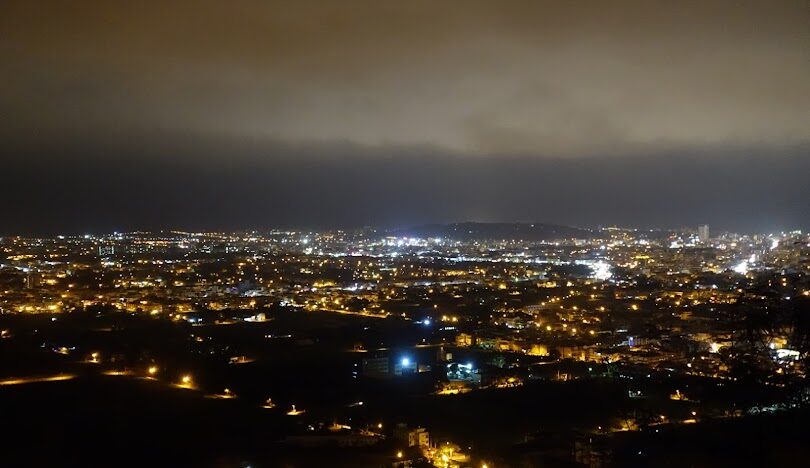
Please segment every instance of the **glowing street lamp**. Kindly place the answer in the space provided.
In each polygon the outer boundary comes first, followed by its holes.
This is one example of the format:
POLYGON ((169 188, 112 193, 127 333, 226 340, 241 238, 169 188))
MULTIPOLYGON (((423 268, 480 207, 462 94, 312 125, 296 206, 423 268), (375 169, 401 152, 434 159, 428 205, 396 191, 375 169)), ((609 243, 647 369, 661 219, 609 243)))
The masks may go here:
POLYGON ((190 389, 194 388, 194 384, 192 376, 189 374, 184 374, 180 379, 180 381, 177 385, 178 387, 183 388, 190 389))

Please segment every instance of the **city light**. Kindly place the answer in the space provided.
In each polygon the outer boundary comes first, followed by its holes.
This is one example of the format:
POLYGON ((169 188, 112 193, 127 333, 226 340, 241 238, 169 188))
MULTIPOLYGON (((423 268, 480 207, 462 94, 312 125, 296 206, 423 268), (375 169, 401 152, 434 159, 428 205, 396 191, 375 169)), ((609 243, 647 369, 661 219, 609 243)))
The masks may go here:
POLYGON ((194 389, 195 387, 193 379, 191 375, 190 374, 186 374, 182 376, 181 377, 179 381, 175 386, 179 388, 188 389, 194 389))
POLYGON ((746 275, 748 273, 749 269, 749 264, 748 260, 744 260, 732 267, 733 271, 742 275, 746 275))
MULTIPOLYGON (((0 293, 0 312, 19 315, 20 324, 30 315, 32 323, 19 329, 14 320, 2 325, 3 347, 24 349, 31 340, 17 340, 47 323, 48 332, 24 353, 47 353, 53 363, 70 372, 76 352, 85 353, 83 362, 109 365, 87 367, 80 377, 65 373, 49 377, 12 376, 0 381, 5 386, 74 379, 97 385, 93 375, 122 376, 115 385, 131 385, 137 375, 161 385, 157 379, 179 363, 207 375, 205 386, 196 375, 180 372, 167 386, 203 392, 180 392, 179 398, 238 399, 225 377, 240 385, 239 397, 269 418, 295 416, 307 437, 344 437, 358 444, 408 444, 409 450, 392 450, 396 458, 423 458, 436 466, 491 466, 451 443, 432 445, 427 428, 404 428, 400 421, 420 420, 419 416, 387 405, 388 391, 399 386, 417 398, 439 398, 434 403, 466 405, 479 400, 461 395, 489 394, 497 406, 527 388, 581 382, 584 395, 600 391, 595 379, 611 378, 628 384, 627 396, 670 409, 668 403, 692 405, 688 412, 657 415, 651 426, 702 424, 708 418, 747 418, 742 402, 707 397, 705 388, 737 386, 739 353, 756 355, 761 366, 750 374, 773 393, 773 402, 758 402, 760 412, 793 411, 779 396, 806 374, 803 351, 790 331, 796 325, 788 312, 804 305, 810 289, 803 271, 807 236, 781 237, 778 248, 769 248, 774 237, 714 235, 707 243, 684 235, 677 249, 668 249, 672 236, 639 241, 637 231, 609 229, 596 238, 536 243, 514 240, 428 243, 409 237, 392 256, 388 245, 397 242, 371 234, 305 233, 311 252, 302 251, 302 232, 244 237, 233 234, 124 235, 76 241, 67 236, 59 250, 81 259, 103 242, 104 260, 90 264, 31 259, 41 240, 17 240, 3 245, 17 267, 3 272, 17 279, 25 293, 0 293), (288 400, 290 394, 284 390, 284 407, 270 398, 253 400, 266 380, 241 377, 267 369, 260 363, 287 362, 273 376, 282 390, 292 382, 318 411, 310 414, 288 400), (781 321, 754 346, 738 339, 743 316, 752 310, 767 310, 781 321), (139 347, 126 351, 111 337, 148 336, 151 331, 171 348, 138 339, 139 347), (93 325, 76 334, 76 322, 82 310, 93 310, 93 325), (267 345, 244 341, 254 333, 267 345), (334 332, 334 320, 346 327, 347 333, 334 332), (666 390, 657 393, 646 387, 652 382, 666 390), (683 381, 703 382, 684 389, 683 381), (360 383, 360 392, 344 382, 360 383), (103 271, 101 288, 96 269, 103 271)), ((634 418, 622 418, 616 405, 607 405, 593 425, 601 436, 643 430, 634 418)), ((451 438, 459 423, 449 420, 446 435, 451 438)))
POLYGON ((0 3, 0 161, 3 175, 0 230, 0 466, 254 466, 433 468, 669 466, 806 466, 810 442, 810 0, 564 1, 41 1, 11 0, 0 3))
POLYGON ((611 265, 604 261, 600 260, 591 264, 592 274, 593 277, 598 280, 603 281, 610 279, 612 276, 611 265))
POLYGON ((57 382, 75 379, 77 375, 67 374, 59 374, 57 375, 42 377, 15 378, 0 380, 0 386, 20 385, 25 384, 48 382, 57 382))

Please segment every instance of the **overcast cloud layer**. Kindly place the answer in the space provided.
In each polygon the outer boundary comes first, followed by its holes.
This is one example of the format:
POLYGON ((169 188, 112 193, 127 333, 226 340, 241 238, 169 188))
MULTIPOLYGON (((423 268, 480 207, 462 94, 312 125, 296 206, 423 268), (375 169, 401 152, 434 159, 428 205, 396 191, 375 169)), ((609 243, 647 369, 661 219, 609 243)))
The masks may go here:
POLYGON ((715 2, 631 1, 436 1, 230 2, 193 0, 177 2, 5 2, 0 21, 4 72, 0 98, 19 128, 92 132, 99 128, 155 127, 239 136, 307 140, 346 140, 358 143, 428 144, 468 152, 573 155, 651 150, 663 146, 723 143, 791 144, 808 141, 810 122, 810 7, 806 1, 715 2))
POLYGON ((735 227, 808 227, 808 190, 797 174, 807 173, 810 143, 810 3, 803 1, 348 1, 188 1, 156 2, 3 2, 0 30, 0 158, 21 175, 2 189, 12 201, 1 230, 189 225, 230 226, 388 224, 469 219, 553 221, 583 224, 683 225, 700 221, 735 227), (208 199, 217 218, 191 218, 182 200, 208 199), (58 193, 41 182, 71 176, 69 193, 58 193), (297 211, 286 198, 293 191, 310 211, 297 211), (110 200, 89 205, 115 192, 119 213, 108 212, 110 200), (163 208, 140 209, 141 200, 164 199, 163 208), (244 178, 258 187, 248 196, 244 178), (46 208, 47 220, 32 214, 46 208), (377 180, 389 173, 394 182, 377 180), (216 200, 228 200, 229 211, 216 200))

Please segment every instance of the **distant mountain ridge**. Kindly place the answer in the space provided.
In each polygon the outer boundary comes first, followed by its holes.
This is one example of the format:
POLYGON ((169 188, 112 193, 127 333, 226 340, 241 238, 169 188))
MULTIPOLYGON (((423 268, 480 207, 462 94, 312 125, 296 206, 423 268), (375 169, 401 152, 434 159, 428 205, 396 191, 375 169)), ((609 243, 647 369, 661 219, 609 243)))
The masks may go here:
POLYGON ((428 237, 439 237, 463 241, 472 240, 490 240, 505 239, 512 240, 545 241, 576 238, 580 239, 593 238, 596 233, 590 230, 560 225, 541 223, 496 223, 465 222, 461 223, 441 224, 431 224, 416 226, 409 228, 396 230, 392 233, 401 236, 428 237))

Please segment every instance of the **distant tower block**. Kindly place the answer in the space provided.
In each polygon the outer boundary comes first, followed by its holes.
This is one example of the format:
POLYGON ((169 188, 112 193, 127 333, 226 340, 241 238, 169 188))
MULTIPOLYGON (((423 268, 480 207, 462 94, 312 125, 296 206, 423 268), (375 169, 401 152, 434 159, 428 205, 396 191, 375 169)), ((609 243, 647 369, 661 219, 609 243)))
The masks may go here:
POLYGON ((41 278, 39 273, 32 270, 27 272, 25 279, 25 289, 33 289, 38 288, 41 284, 41 278))
POLYGON ((707 243, 708 242, 710 238, 710 234, 709 225, 706 224, 698 226, 698 236, 699 240, 703 243, 707 243))

